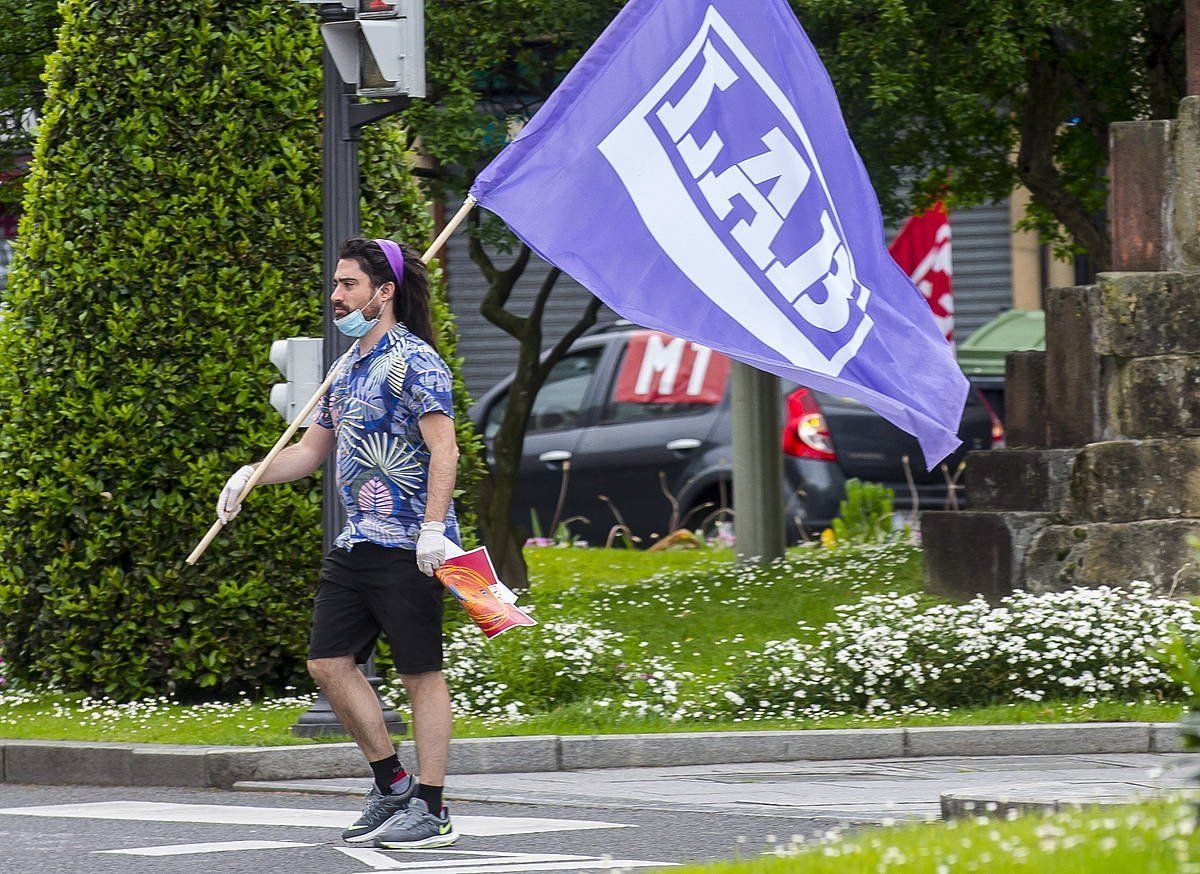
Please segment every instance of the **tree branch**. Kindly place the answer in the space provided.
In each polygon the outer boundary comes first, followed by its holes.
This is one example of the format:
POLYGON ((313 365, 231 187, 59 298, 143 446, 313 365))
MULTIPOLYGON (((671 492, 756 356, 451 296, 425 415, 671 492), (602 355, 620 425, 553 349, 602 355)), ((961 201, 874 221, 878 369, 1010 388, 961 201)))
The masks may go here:
POLYGON ((1081 199, 1069 191, 1054 161, 1054 150, 1060 118, 1059 109, 1067 78, 1056 57, 1043 55, 1029 58, 1027 62, 1027 86, 1021 121, 1021 140, 1016 169, 1020 179, 1039 203, 1050 211, 1078 243, 1088 251, 1099 270, 1106 269, 1111 259, 1111 250, 1103 220, 1091 213, 1081 199))
POLYGON ((504 308, 504 303, 510 295, 515 279, 507 281, 498 278, 490 284, 489 289, 480 306, 480 312, 488 321, 514 338, 521 339, 528 330, 528 319, 517 316, 504 308))
POLYGON ((474 209, 468 217, 468 253, 470 258, 479 268, 490 286, 494 284, 496 279, 497 269, 485 250, 479 236, 481 220, 480 209, 474 209))
MULTIPOLYGON (((1182 3, 1157 6, 1150 4, 1146 11, 1147 32, 1145 42, 1145 64, 1150 102, 1150 118, 1173 118, 1180 96, 1186 93, 1186 63, 1179 64, 1175 50, 1178 40, 1185 37, 1185 12, 1182 3)), ((1200 38, 1199 33, 1192 38, 1200 38)))
POLYGON ((529 315, 529 320, 540 326, 542 322, 545 307, 552 289, 563 272, 558 267, 552 267, 543 281, 536 296, 529 315))
POLYGON ((551 350, 544 358, 542 363, 539 367, 539 382, 544 382, 553 366, 566 352, 576 339, 595 324, 602 301, 594 295, 589 302, 583 314, 573 327, 563 335, 551 350))
MULTIPOLYGON (((532 251, 526 244, 522 243, 519 249, 518 254, 512 265, 500 273, 508 280, 508 290, 510 293, 516 282, 523 274, 531 257, 532 251)), ((503 304, 507 303, 507 295, 501 303, 503 304)))
POLYGON ((1072 55, 1081 50, 1081 37, 1058 26, 1050 28, 1050 40, 1060 57, 1061 62, 1067 65, 1066 74, 1070 79, 1077 112, 1082 126, 1087 129, 1101 152, 1107 154, 1108 142, 1108 123, 1104 116, 1102 101, 1091 81, 1079 72, 1071 61, 1072 55))

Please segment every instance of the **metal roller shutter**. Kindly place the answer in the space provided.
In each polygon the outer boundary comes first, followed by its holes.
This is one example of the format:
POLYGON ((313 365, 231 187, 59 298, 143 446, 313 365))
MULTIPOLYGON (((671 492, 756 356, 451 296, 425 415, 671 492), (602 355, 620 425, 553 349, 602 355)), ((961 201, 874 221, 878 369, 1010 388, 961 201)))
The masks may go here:
POLYGON ((952 230, 953 290, 955 305, 955 339, 960 342, 976 329, 1012 306, 1012 279, 1011 231, 1009 205, 1007 200, 1002 203, 953 212, 950 217, 952 230))

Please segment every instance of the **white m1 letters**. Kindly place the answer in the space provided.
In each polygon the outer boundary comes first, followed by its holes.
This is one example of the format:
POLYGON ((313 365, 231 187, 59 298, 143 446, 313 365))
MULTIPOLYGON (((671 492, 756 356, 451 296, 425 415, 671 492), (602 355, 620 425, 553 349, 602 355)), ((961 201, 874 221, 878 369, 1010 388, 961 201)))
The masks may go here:
POLYGON ((653 333, 648 336, 642 362, 634 392, 637 396, 646 395, 652 391, 651 385, 655 376, 660 376, 657 394, 669 394, 673 391, 678 372, 681 367, 685 344, 685 340, 678 337, 673 338, 667 343, 663 344, 663 335, 653 333))

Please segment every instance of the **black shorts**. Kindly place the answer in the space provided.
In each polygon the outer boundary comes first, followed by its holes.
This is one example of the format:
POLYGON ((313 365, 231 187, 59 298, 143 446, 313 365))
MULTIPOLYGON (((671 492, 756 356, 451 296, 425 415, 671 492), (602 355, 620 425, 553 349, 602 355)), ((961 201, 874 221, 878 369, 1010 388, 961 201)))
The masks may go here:
POLYGON ((402 674, 416 674, 441 670, 443 665, 442 629, 445 589, 437 579, 426 576, 417 569, 413 550, 384 547, 370 542, 354 543, 353 550, 334 547, 322 562, 320 580, 316 594, 308 658, 315 659, 353 655, 358 663, 366 662, 381 631, 389 643, 396 672, 402 674))

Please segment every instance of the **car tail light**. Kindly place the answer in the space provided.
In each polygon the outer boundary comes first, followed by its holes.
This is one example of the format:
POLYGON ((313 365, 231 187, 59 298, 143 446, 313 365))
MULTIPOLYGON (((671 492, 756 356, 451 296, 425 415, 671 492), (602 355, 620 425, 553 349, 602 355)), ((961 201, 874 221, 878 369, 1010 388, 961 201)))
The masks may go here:
POLYGON ((976 390, 977 396, 988 413, 991 424, 991 449, 1005 448, 1006 444, 1006 433, 1002 422, 982 392, 976 390))
POLYGON ((817 400, 808 389, 801 387, 788 396, 788 418, 783 433, 783 450, 786 455, 835 461, 837 457, 827 424, 817 400))

